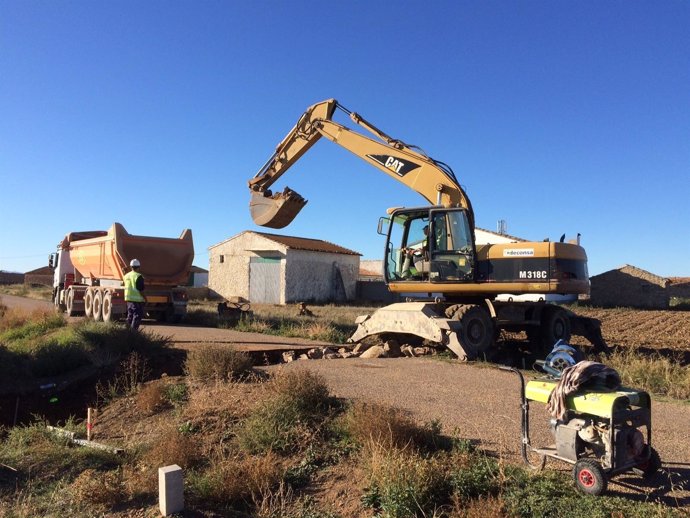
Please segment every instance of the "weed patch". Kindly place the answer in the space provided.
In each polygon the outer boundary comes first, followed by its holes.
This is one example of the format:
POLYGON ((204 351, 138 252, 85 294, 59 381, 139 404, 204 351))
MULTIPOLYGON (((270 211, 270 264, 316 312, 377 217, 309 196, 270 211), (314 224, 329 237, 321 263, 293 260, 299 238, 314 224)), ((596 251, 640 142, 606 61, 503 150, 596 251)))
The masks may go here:
POLYGON ((690 370, 680 362, 659 355, 649 356, 639 354, 634 348, 615 351, 612 355, 603 360, 606 364, 617 370, 620 375, 624 385, 643 389, 654 394, 666 396, 677 399, 690 399, 690 370))
POLYGON ((281 371, 265 384, 270 395, 253 410, 238 431, 237 435, 240 446, 246 451, 253 453, 272 451, 287 453, 303 449, 313 437, 321 432, 319 426, 328 414, 331 403, 327 387, 322 377, 305 370, 290 372, 281 371))
POLYGON ((421 427, 408 415, 398 408, 372 403, 367 403, 357 401, 350 407, 340 421, 341 427, 347 437, 360 447, 371 443, 385 447, 402 449, 408 447, 419 449, 434 450, 442 446, 447 447, 449 442, 441 436, 439 423, 431 423, 421 427))
POLYGON ((230 346, 221 346, 210 344, 200 344, 199 347, 189 352, 184 366, 185 374, 196 380, 207 381, 217 380, 226 381, 243 379, 252 372, 253 362, 250 356, 230 346))

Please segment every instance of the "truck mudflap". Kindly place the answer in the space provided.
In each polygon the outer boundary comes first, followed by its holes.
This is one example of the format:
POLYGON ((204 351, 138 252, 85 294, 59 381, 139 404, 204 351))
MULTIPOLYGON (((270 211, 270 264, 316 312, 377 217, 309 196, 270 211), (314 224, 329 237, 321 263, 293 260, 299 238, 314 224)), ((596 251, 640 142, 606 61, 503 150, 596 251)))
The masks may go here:
POLYGON ((446 318, 438 314, 434 303, 418 302, 408 302, 406 303, 396 303, 377 310, 372 314, 358 317, 355 322, 358 326, 354 334, 348 340, 349 344, 359 342, 367 337, 386 333, 397 334, 410 334, 439 344, 448 348, 462 360, 470 360, 476 357, 477 352, 461 345, 457 334, 462 326, 459 321, 446 318))

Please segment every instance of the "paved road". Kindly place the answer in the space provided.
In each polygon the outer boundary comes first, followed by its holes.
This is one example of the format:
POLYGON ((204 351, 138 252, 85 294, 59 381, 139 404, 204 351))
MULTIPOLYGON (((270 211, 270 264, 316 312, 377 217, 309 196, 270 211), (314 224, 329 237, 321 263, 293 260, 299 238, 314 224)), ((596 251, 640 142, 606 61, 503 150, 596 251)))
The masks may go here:
MULTIPOLYGON (((482 441, 483 446, 493 450, 511 461, 519 462, 520 415, 519 404, 519 382, 516 375, 485 366, 441 361, 425 358, 401 358, 369 360, 354 359, 299 361, 266 369, 311 369, 324 377, 334 396, 376 402, 400 407, 421 421, 440 420, 446 433, 457 429, 461 437, 482 441)), ((651 492, 665 501, 690 506, 690 404, 653 401, 653 443, 664 462, 664 472, 654 480, 654 487, 642 487, 638 477, 624 476, 615 479, 622 484, 612 484, 611 490, 642 495, 651 492)), ((246 350, 267 350, 314 347, 318 342, 228 330, 185 326, 171 326, 146 323, 145 329, 170 337, 175 347, 189 349, 202 342, 228 343, 246 350)), ((548 429, 548 417, 542 405, 532 404, 531 415, 533 445, 546 445, 552 442, 548 429)), ((50 303, 0 294, 0 301, 9 306, 31 309, 51 307, 50 303)), ((550 460, 547 467, 565 470, 570 467, 550 460)))

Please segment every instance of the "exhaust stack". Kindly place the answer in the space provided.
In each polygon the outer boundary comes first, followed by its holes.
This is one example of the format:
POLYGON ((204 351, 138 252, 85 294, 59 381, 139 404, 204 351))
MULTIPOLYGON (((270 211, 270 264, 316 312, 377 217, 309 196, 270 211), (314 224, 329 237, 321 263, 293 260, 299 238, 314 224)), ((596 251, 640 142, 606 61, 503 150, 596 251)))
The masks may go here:
POLYGON ((291 223, 307 202, 302 196, 287 187, 280 193, 272 194, 270 190, 262 192, 252 191, 250 201, 250 211, 253 221, 258 225, 273 228, 283 228, 291 223))

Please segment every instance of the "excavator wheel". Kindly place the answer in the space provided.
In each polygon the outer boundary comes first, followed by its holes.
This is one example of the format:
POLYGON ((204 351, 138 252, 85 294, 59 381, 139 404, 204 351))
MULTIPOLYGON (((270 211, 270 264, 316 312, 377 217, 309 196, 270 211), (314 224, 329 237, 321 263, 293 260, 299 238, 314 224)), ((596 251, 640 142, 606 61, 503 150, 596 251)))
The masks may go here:
POLYGON ((461 329, 458 333, 458 339, 465 350, 470 351, 479 358, 485 358, 494 344, 495 332, 495 326, 487 310, 479 305, 455 305, 449 307, 446 311, 446 315, 450 318, 460 321, 461 325, 461 329))
POLYGON ((541 316, 541 325, 527 328, 527 336, 530 343, 530 348, 534 354, 544 357, 550 353, 557 341, 561 339, 569 343, 571 336, 571 323, 567 312, 563 309, 556 306, 545 308, 541 316))

